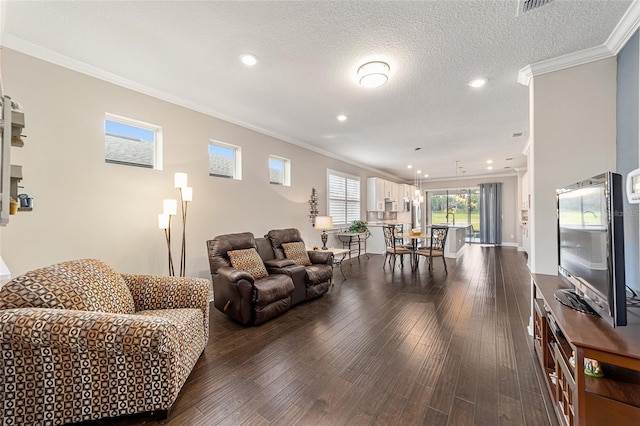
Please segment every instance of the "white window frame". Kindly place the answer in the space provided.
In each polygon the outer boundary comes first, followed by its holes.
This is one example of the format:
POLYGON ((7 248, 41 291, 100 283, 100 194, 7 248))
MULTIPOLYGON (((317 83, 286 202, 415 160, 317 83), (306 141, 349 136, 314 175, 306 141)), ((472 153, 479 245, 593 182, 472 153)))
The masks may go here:
POLYGON ((211 146, 216 146, 222 148, 229 149, 233 151, 233 167, 232 176, 228 176, 214 173, 211 173, 211 168, 209 164, 209 176, 223 178, 230 178, 234 180, 242 180, 242 150, 240 146, 234 145, 228 143, 222 142, 216 140, 210 139, 208 145, 208 156, 209 160, 211 157, 209 150, 211 146))
POLYGON ((335 170, 327 169, 327 215, 332 216, 334 225, 349 225, 356 220, 361 220, 362 198, 361 194, 362 190, 362 182, 360 177, 335 170), (344 179, 345 191, 344 197, 338 197, 332 196, 332 183, 331 185, 332 177, 337 178, 344 179), (335 208, 332 215, 332 206, 338 203, 344 203, 344 215, 339 216, 335 213, 335 208), (349 194, 349 181, 353 183, 357 181, 358 189, 357 194, 349 194), (350 210, 352 213, 357 210, 357 214, 349 215, 350 210))
POLYGON ((153 165, 150 166, 146 164, 124 161, 108 160, 106 157, 106 140, 105 143, 105 163, 111 164, 115 164, 152 169, 157 170, 162 170, 163 159, 162 152, 162 127, 157 125, 130 118, 109 113, 105 113, 104 126, 104 135, 107 136, 106 127, 108 121, 116 122, 154 132, 154 137, 153 146, 154 150, 153 155, 153 165))
POLYGON ((269 155, 269 180, 270 184, 285 186, 291 186, 291 162, 289 159, 282 157, 273 155, 269 155), (271 161, 278 161, 282 163, 282 182, 276 182, 272 181, 271 174, 271 161))

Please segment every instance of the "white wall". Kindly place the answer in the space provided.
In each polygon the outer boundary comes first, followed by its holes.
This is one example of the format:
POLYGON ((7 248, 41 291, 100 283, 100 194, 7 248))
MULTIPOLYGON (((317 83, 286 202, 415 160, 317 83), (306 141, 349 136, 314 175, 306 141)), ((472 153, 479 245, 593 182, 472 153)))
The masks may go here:
MULTIPOLYGON (((2 74, 5 92, 21 103, 25 111, 27 139, 24 148, 12 148, 12 163, 23 165, 23 191, 34 198, 34 210, 12 216, 9 224, 2 232, 2 256, 14 277, 31 269, 74 258, 91 257, 102 259, 122 272, 149 273, 167 273, 165 236, 157 227, 157 214, 161 212, 163 198, 178 198, 178 192, 173 187, 173 173, 186 172, 194 192, 194 201, 189 205, 187 231, 187 275, 210 278, 205 242, 218 234, 249 231, 260 237, 271 228, 298 227, 309 244, 320 244, 320 232, 313 229, 308 219, 308 200, 313 186, 319 191, 319 214, 326 214, 326 169, 330 168, 362 177, 363 218, 365 214, 366 176, 381 175, 264 135, 4 48, 2 52, 2 74), (164 145, 164 169, 160 171, 104 163, 104 112, 128 117, 162 126, 164 145), (210 138, 241 146, 243 150, 243 181, 236 181, 208 176, 208 142, 210 138), (268 184, 268 154, 290 158, 292 165, 292 187, 281 187, 268 184)), ((181 224, 174 227, 174 258, 179 256, 181 224)))
POLYGON ((576 182, 606 171, 616 171, 616 58, 610 58, 534 77, 530 85, 531 125, 531 142, 529 176, 532 192, 532 207, 529 218, 531 242, 530 265, 532 273, 557 274, 556 188, 576 182))
POLYGON ((423 184, 423 190, 433 190, 477 187, 481 183, 502 183, 502 211, 503 215, 502 222, 502 236, 503 244, 517 246, 517 237, 520 232, 520 211, 518 207, 518 194, 517 175, 511 176, 502 176, 435 181, 429 181, 423 184))
POLYGON ((516 215, 518 215, 517 226, 519 225, 519 232, 517 232, 517 242, 519 250, 529 253, 529 249, 528 224, 526 226, 522 224, 522 216, 525 211, 528 216, 528 174, 526 170, 518 170, 517 175, 517 189, 518 187, 517 202, 516 215))

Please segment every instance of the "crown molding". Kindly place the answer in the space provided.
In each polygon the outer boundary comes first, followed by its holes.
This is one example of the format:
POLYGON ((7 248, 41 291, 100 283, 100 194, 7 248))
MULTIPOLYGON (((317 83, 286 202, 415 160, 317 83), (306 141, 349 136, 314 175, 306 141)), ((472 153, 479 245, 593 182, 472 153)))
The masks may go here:
POLYGON ((640 26, 640 0, 634 0, 608 38, 605 43, 607 47, 614 55, 618 54, 640 26))
POLYGON ((616 55, 604 45, 586 49, 535 63, 524 67, 518 72, 517 82, 528 87, 533 77, 544 74, 557 71, 611 57, 616 55))
POLYGON ((634 0, 603 45, 597 46, 539 62, 525 66, 519 72, 517 78, 517 82, 528 87, 532 78, 538 75, 557 71, 611 57, 616 56, 640 26, 640 0, 634 0))
POLYGON ((343 162, 377 174, 391 175, 381 170, 372 167, 343 157, 315 146, 280 134, 238 119, 181 98, 122 77, 116 74, 105 71, 94 66, 31 43, 7 33, 0 33, 0 48, 5 47, 36 58, 121 87, 204 114, 256 132, 291 144, 327 157, 339 160, 343 162))
POLYGON ((530 81, 533 76, 533 70, 531 65, 528 65, 524 67, 518 72, 517 78, 517 82, 525 86, 529 86, 530 81))

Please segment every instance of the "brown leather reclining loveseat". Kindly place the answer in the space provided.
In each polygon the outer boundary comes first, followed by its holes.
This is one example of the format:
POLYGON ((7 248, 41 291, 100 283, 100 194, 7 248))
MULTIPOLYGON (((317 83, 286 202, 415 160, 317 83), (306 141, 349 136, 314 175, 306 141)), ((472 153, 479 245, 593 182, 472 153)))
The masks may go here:
MULTIPOLYGON (((304 249, 308 259, 302 255, 303 260, 298 264, 302 263, 305 268, 305 288, 306 292, 304 300, 311 300, 321 296, 327 292, 331 285, 333 270, 332 266, 333 262, 333 256, 332 252, 308 250, 304 249)), ((270 241, 275 259, 281 260, 289 258, 286 252, 288 247, 298 244, 304 248, 305 246, 301 236, 299 230, 294 228, 284 229, 270 230, 265 237, 270 241)))
POLYGON ((291 306, 319 297, 328 291, 331 285, 333 256, 330 252, 307 251, 297 229, 295 229, 271 230, 264 238, 254 238, 252 233, 227 234, 218 236, 207 242, 214 294, 214 306, 234 320, 244 325, 257 325, 286 312, 291 306))

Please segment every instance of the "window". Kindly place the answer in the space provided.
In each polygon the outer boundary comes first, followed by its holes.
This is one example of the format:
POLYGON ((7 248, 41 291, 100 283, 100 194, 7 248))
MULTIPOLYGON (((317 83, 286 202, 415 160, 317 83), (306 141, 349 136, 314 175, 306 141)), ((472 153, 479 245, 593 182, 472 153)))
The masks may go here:
POLYGON ((127 118, 109 114, 105 115, 105 162, 110 163, 156 169, 160 170, 162 167, 161 154, 161 127, 127 118))
POLYGON ((360 177, 350 175, 332 170, 328 170, 328 207, 329 215, 333 217, 334 225, 347 225, 356 220, 360 220, 360 177))
POLYGON ((285 186, 290 186, 290 160, 281 157, 273 156, 269 156, 269 175, 270 183, 273 184, 285 186))
POLYGON ((215 141, 210 141, 209 146, 209 175, 212 176, 241 180, 241 149, 240 147, 215 141))

